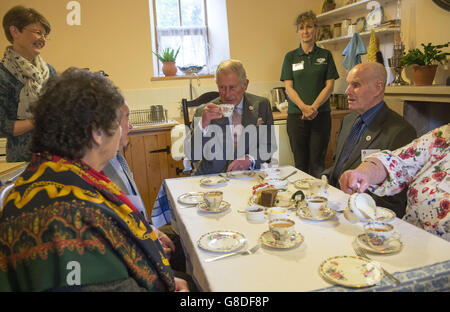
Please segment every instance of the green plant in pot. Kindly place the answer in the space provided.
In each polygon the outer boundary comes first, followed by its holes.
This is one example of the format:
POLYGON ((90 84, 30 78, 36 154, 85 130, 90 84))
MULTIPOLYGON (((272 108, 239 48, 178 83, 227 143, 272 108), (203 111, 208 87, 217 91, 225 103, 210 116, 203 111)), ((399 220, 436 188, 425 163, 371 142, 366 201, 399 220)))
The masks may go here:
POLYGON ((447 57, 450 53, 440 50, 449 46, 449 43, 444 44, 440 45, 432 45, 430 42, 426 45, 422 43, 423 48, 423 52, 417 48, 408 51, 408 53, 401 58, 401 62, 402 66, 412 66, 412 73, 415 86, 416 85, 432 85, 436 72, 437 68, 439 64, 444 64, 448 62, 447 57))
POLYGON ((178 48, 175 52, 175 49, 169 48, 165 48, 161 53, 155 52, 153 52, 157 57, 163 64, 162 70, 165 76, 173 76, 177 73, 177 68, 175 64, 180 48, 178 48))

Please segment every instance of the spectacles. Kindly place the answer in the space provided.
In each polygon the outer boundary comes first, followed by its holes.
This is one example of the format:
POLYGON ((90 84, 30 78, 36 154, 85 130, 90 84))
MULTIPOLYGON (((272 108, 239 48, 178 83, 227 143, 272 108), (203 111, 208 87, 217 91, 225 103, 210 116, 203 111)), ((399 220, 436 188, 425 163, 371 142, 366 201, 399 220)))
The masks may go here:
POLYGON ((32 30, 24 28, 24 30, 26 30, 36 35, 41 39, 49 40, 48 36, 50 35, 40 32, 42 31, 36 30, 32 30))

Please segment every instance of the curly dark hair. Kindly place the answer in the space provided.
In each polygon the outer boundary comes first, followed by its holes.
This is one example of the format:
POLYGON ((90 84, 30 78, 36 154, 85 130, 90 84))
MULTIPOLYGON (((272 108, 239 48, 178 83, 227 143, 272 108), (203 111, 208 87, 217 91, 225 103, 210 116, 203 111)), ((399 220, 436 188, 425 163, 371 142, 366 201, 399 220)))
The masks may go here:
POLYGON ((71 159, 82 158, 87 150, 92 147, 92 130, 103 130, 110 137, 119 126, 120 117, 118 113, 119 109, 124 103, 124 98, 110 80, 99 73, 92 73, 85 69, 69 68, 60 75, 50 79, 43 88, 41 95, 36 105, 33 109, 35 128, 32 135, 31 146, 31 151, 35 153, 48 152, 52 154, 71 159))
POLYGON ((10 32, 10 26, 16 26, 21 33, 25 27, 34 23, 39 23, 43 26, 45 30, 47 35, 51 32, 51 26, 48 20, 41 14, 35 10, 31 8, 27 8, 21 5, 19 5, 12 8, 4 15, 3 20, 3 26, 6 37, 10 43, 13 43, 13 38, 10 32))

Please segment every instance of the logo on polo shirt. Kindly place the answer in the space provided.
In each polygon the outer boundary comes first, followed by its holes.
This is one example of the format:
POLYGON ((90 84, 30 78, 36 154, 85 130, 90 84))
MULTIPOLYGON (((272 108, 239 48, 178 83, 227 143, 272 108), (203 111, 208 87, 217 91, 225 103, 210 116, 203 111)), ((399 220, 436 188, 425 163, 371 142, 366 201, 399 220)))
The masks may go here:
POLYGON ((326 59, 324 58, 317 58, 316 61, 315 65, 321 65, 326 64, 326 59))

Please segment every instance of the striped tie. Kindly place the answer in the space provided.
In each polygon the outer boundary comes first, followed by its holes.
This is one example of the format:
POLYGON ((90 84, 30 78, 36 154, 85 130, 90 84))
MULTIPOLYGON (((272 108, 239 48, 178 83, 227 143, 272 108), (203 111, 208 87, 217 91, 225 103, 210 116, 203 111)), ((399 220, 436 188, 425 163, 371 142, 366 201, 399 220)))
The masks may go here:
POLYGON ((357 144, 363 121, 361 117, 362 116, 358 116, 349 135, 348 136, 344 144, 344 146, 337 163, 335 169, 333 173, 334 179, 337 182, 341 174, 342 167, 349 157, 351 153, 357 144))
POLYGON ((237 147, 238 141, 242 133, 241 116, 238 112, 236 108, 235 107, 232 117, 233 130, 234 144, 234 151, 236 151, 237 147))

